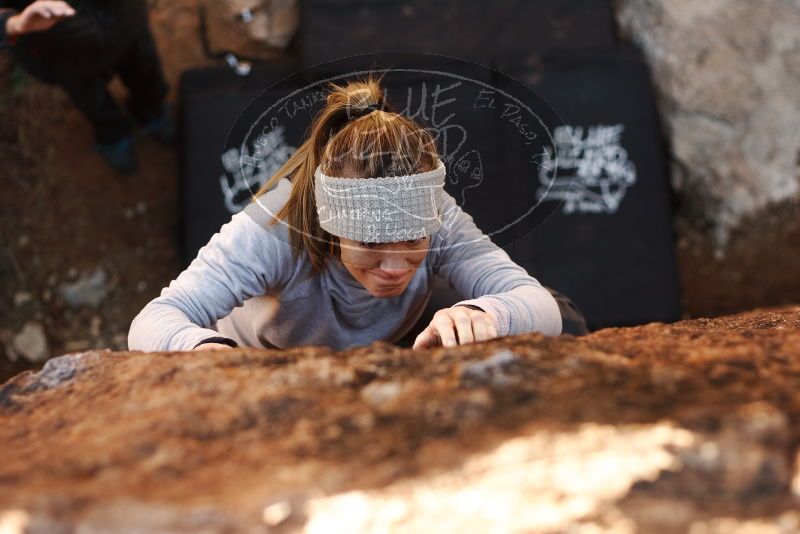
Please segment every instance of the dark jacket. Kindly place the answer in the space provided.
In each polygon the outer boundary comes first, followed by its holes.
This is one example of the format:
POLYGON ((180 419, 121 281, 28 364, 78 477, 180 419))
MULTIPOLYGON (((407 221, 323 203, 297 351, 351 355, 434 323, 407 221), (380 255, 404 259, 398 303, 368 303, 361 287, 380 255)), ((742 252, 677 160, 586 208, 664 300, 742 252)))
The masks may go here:
POLYGON ((0 13, 0 45, 5 44, 12 52, 16 60, 30 73, 45 82, 56 83, 63 80, 99 75, 110 76, 123 53, 135 40, 143 25, 147 25, 147 11, 143 0, 71 0, 67 2, 77 11, 73 17, 60 21, 51 29, 19 36, 13 43, 9 43, 5 34, 6 21, 9 16, 31 4, 33 0, 0 0, 0 9, 7 9, 0 13))

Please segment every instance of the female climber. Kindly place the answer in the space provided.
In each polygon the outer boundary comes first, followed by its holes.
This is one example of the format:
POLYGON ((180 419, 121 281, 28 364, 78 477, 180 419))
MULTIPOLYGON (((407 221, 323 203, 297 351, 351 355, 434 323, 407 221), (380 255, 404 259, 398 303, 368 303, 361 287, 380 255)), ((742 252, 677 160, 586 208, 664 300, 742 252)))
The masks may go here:
POLYGON ((168 351, 219 349, 239 346, 287 348, 305 345, 323 345, 337 350, 378 341, 396 342, 415 325, 431 295, 434 276, 441 276, 466 299, 439 311, 415 339, 412 348, 459 345, 534 331, 553 336, 561 334, 562 322, 558 304, 552 294, 487 237, 444 189, 446 168, 438 156, 434 138, 424 127, 389 107, 379 81, 369 77, 340 85, 330 83, 324 107, 313 119, 308 138, 254 196, 252 202, 221 228, 199 252, 195 260, 133 319, 127 340, 131 350, 168 351))

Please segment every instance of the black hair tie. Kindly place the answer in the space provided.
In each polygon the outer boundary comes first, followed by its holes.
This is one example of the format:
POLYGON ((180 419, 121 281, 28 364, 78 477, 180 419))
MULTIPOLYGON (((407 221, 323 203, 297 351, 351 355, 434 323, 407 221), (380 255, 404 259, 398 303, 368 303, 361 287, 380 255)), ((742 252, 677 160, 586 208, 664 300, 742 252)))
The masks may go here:
POLYGON ((384 110, 384 106, 382 102, 377 104, 370 104, 364 108, 365 112, 364 114, 368 113, 372 111, 384 110))
POLYGON ((328 138, 331 138, 348 123, 376 110, 388 111, 387 103, 382 99, 381 102, 376 104, 370 104, 361 109, 348 107, 344 107, 339 110, 334 117, 331 117, 328 127, 328 138))
POLYGON ((381 101, 380 103, 370 104, 360 109, 350 109, 350 121, 354 120, 370 113, 374 111, 385 111, 386 109, 385 102, 381 101))

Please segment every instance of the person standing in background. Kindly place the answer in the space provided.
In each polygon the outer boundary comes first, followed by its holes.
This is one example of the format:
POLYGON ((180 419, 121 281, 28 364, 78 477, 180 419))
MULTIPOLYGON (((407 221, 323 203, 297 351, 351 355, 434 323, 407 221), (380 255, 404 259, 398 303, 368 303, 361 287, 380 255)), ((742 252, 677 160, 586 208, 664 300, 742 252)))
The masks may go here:
POLYGON ((0 0, 0 47, 9 49, 18 63, 30 74, 45 83, 60 86, 93 127, 96 151, 112 167, 122 173, 131 173, 138 169, 133 136, 134 123, 145 133, 170 146, 174 144, 174 124, 165 102, 168 87, 149 26, 147 8, 142 0, 38 0, 0 0), (126 105, 129 115, 122 110, 108 91, 108 84, 116 73, 130 92, 126 105))

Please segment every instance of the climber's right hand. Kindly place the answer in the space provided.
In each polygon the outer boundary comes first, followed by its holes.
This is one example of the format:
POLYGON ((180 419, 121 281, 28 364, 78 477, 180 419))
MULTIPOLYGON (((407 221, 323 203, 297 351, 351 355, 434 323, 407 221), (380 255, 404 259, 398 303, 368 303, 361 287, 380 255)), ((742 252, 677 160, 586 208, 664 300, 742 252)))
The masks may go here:
POLYGON ((36 0, 21 12, 8 18, 6 22, 6 33, 10 38, 29 33, 44 31, 49 29, 62 19, 74 16, 76 12, 67 2, 59 0, 36 0))

